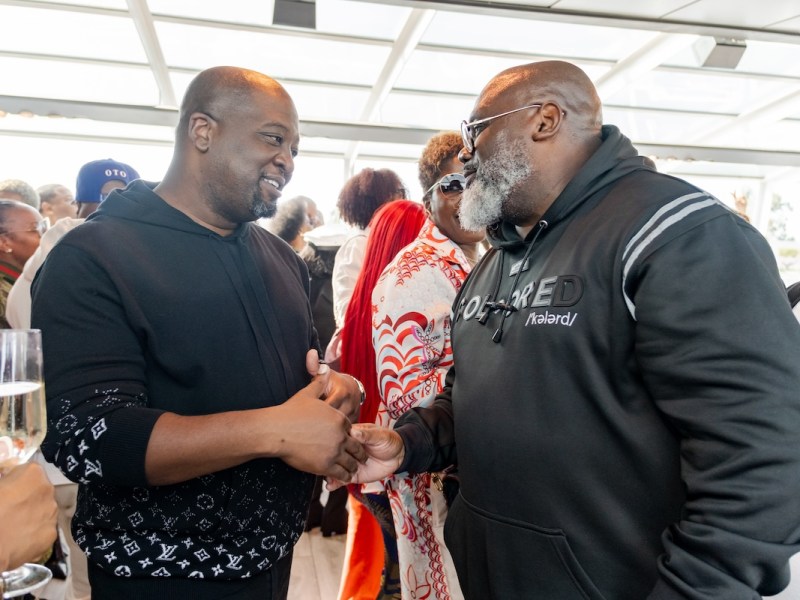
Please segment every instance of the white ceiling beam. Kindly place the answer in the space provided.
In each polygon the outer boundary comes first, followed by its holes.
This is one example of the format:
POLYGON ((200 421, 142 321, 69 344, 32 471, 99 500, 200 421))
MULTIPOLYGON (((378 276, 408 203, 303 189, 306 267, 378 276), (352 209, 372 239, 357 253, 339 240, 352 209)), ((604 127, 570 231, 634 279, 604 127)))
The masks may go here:
MULTIPOLYGON (((371 122, 378 113, 380 108, 420 40, 424 34, 436 11, 413 9, 410 13, 388 56, 384 65, 361 112, 361 121, 371 122)), ((352 176, 355 160, 358 154, 358 142, 352 142, 348 146, 345 156, 346 167, 352 176)))
MULTIPOLYGON (((23 113, 36 115, 72 118, 83 118, 101 121, 150 125, 162 125, 173 127, 177 122, 177 109, 173 108, 68 100, 63 99, 0 95, 0 117, 4 113, 16 114, 23 113)), ((636 107, 606 103, 603 108, 622 110, 632 113, 647 114, 657 114, 668 113, 674 115, 698 117, 723 117, 736 118, 736 114, 694 110, 663 109, 648 107, 636 107)), ((401 92, 426 96, 441 96, 439 92, 394 88, 395 92, 401 92)), ((372 123, 371 127, 376 128, 385 127, 389 130, 395 131, 405 126, 399 125, 385 125, 372 123)), ((344 125, 351 124, 356 128, 363 123, 357 121, 340 122, 344 125)), ((302 80, 291 80, 296 85, 315 84, 302 80)), ((453 95, 468 98, 472 95, 453 95)), ((384 143, 396 140, 383 139, 384 143)), ((346 137, 343 139, 359 139, 346 137)))
MULTIPOLYGON (((598 3, 599 11, 560 10, 556 8, 476 0, 354 0, 364 2, 432 10, 439 10, 533 19, 543 21, 668 32, 794 44, 800 44, 800 33, 790 30, 770 29, 728 26, 720 24, 651 18, 609 13, 602 10, 602 3, 598 3)), ((257 31, 322 39, 348 41, 386 45, 392 43, 383 40, 278 27, 257 25, 153 13, 153 20, 196 26, 215 27, 246 31, 257 31)), ((123 17, 129 14, 124 10, 41 0, 0 0, 0 5, 123 17)))
POLYGON ((800 169, 788 167, 784 167, 773 171, 765 177, 764 182, 765 184, 772 185, 783 183, 789 181, 796 181, 800 184, 800 169))
POLYGON ((166 107, 177 107, 178 105, 167 66, 154 24, 153 18, 148 7, 146 0, 127 0, 129 11, 133 20, 159 90, 159 105, 166 107))
MULTIPOLYGON (((15 114, 22 112, 41 116, 56 115, 69 118, 82 118, 120 123, 143 124, 167 127, 171 129, 177 124, 178 113, 176 109, 17 97, 11 96, 0 96, 0 129, 5 135, 58 137, 65 134, 58 132, 47 133, 2 129, 2 117, 5 112, 15 114)), ((742 148, 728 148, 693 145, 672 145, 645 143, 634 140, 634 144, 641 154, 666 159, 774 166, 800 167, 800 153, 793 152, 758 150, 742 148)), ((307 137, 399 144, 424 145, 438 130, 428 128, 378 124, 374 123, 300 120, 300 131, 302 136, 307 137)), ((171 133, 158 143, 171 144, 171 133)), ((112 136, 103 140, 117 138, 112 136)))
MULTIPOLYGON (((0 57, 27 60, 32 60, 142 69, 150 69, 147 62, 119 60, 102 58, 19 51, 0 50, 0 57)), ((415 50, 436 53, 455 54, 517 60, 521 63, 552 59, 554 56, 542 56, 510 51, 489 50, 447 45, 434 45, 419 42, 415 50)), ((797 76, 775 73, 765 73, 737 70, 724 72, 725 78, 754 80, 772 83, 783 83, 793 84, 798 82, 797 76)), ((363 90, 372 89, 370 85, 281 77, 278 81, 300 85, 320 85, 340 89, 363 90)), ((707 68, 662 64, 654 70, 672 73, 694 75, 709 73, 707 68)), ((394 88, 401 91, 444 97, 466 97, 475 98, 477 92, 469 94, 406 88, 394 88)), ((596 66, 613 66, 616 62, 605 59, 589 59, 581 57, 559 56, 558 59, 580 64, 590 64, 596 66)), ((170 72, 191 75, 199 74, 200 69, 169 65, 170 72)))
POLYGON ((796 44, 800 44, 800 34, 795 30, 770 29, 729 25, 718 23, 661 18, 643 17, 624 14, 612 13, 605 8, 603 2, 596 2, 597 10, 568 10, 547 6, 505 2, 494 0, 355 0, 355 1, 457 12, 517 18, 524 18, 536 20, 627 29, 634 29, 762 41, 796 44))
MULTIPOLYGON (((108 143, 110 138, 106 136, 87 134, 55 132, 24 132, 23 137, 27 138, 65 140, 83 142, 89 142, 108 143)), ((174 146, 174 141, 155 138, 140 138, 115 136, 112 142, 121 144, 166 147, 174 146)), ((393 162, 404 162, 415 163, 418 158, 394 155, 390 156, 373 154, 360 154, 362 159, 376 162, 389 159, 393 162)), ((302 150, 302 157, 315 157, 341 160, 342 154, 338 152, 311 150, 302 150)), ((12 129, 4 129, 0 126, 0 137, 21 137, 20 131, 12 129)))
MULTIPOLYGON (((208 19, 157 13, 151 13, 153 21, 197 27, 201 27, 269 34, 310 39, 348 43, 355 43, 385 47, 391 46, 392 42, 388 40, 342 34, 328 33, 305 29, 277 26, 260 25, 214 19, 208 19)), ((0 6, 4 5, 51 11, 72 12, 130 19, 130 14, 127 10, 46 1, 48 0, 0 0, 0 6)), ((260 5, 258 10, 268 10, 268 6, 260 5)))
POLYGON ((728 123, 701 131, 691 138, 692 142, 707 144, 718 142, 737 130, 775 123, 800 113, 800 85, 796 85, 794 89, 776 96, 753 108, 740 114, 728 123))
POLYGON ((678 34, 659 33, 642 46, 636 49, 627 56, 618 61, 616 65, 597 79, 595 84, 601 98, 604 102, 629 84, 638 81, 646 73, 653 70, 682 50, 696 41, 698 36, 678 34))

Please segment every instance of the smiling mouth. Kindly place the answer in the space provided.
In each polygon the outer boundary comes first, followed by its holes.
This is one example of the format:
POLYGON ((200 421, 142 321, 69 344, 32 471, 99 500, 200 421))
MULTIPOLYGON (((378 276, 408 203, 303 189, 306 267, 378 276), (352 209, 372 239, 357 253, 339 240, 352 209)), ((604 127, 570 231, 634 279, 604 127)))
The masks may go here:
POLYGON ((281 186, 280 182, 272 178, 264 176, 262 176, 261 179, 279 191, 281 190, 281 186))

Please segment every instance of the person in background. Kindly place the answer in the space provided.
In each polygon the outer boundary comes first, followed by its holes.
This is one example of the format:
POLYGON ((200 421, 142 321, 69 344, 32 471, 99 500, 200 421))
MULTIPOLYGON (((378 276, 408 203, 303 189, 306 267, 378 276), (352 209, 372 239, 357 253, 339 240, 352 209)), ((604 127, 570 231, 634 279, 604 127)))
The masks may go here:
POLYGON ((333 310, 332 276, 336 253, 347 236, 337 227, 322 226, 309 231, 304 234, 306 244, 299 254, 306 264, 309 272, 310 282, 310 301, 312 314, 319 338, 321 347, 325 348, 330 341, 336 328, 333 310))
MULTIPOLYGON (((135 169, 127 164, 109 159, 101 159, 84 164, 79 170, 76 181, 77 199, 73 200, 78 216, 66 216, 56 219, 42 236, 41 242, 34 253, 26 263, 21 276, 17 279, 8 295, 8 301, 4 312, 7 319, 15 328, 30 328, 31 284, 35 275, 54 246, 64 235, 82 223, 99 208, 101 202, 113 191, 124 187, 139 176, 135 169)), ((71 197, 69 190, 58 185, 41 187, 56 194, 61 187, 71 197)), ((58 481, 69 481, 59 475, 58 481)), ((42 205, 43 210, 47 201, 43 200, 42 205)))
MULTIPOLYGON (((56 503, 53 496, 53 486, 49 483, 40 465, 27 463, 15 467, 4 473, 0 480, 0 573, 16 568, 27 562, 34 562, 41 558, 51 547, 56 538, 56 503)), ((0 577, 0 597, 3 593, 3 584, 0 577)))
MULTIPOLYGON (((339 227, 322 225, 304 233, 305 245, 299 253, 308 268, 310 283, 310 301, 313 320, 322 349, 327 346, 335 330, 335 322, 333 314, 333 299, 331 279, 336 252, 346 237, 339 227)), ((316 527, 320 528, 321 536, 326 537, 347 532, 348 515, 347 506, 348 493, 346 487, 330 492, 323 488, 323 479, 318 477, 314 488, 305 530, 310 531, 316 527)), ((311 199, 307 199, 309 207, 314 203, 311 199)))
MULTIPOLYGON (((399 176, 392 170, 366 168, 349 179, 340 192, 337 204, 342 220, 353 229, 337 253, 332 280, 334 299, 334 313, 337 327, 343 327, 348 304, 360 272, 369 234, 369 223, 377 209, 386 203, 394 200, 407 198, 407 191, 399 176)), ((334 359, 339 353, 334 352, 334 359)))
POLYGON ((26 204, 13 200, 0 200, 0 328, 11 328, 5 316, 8 296, 14 284, 20 276, 25 263, 35 251, 39 245, 42 235, 47 229, 47 220, 41 216, 37 210, 26 204))
POLYGON ((308 219, 312 230, 324 225, 325 223, 324 217, 322 213, 318 208, 315 202, 310 198, 306 198, 308 219))
POLYGON ((79 171, 77 178, 75 198, 78 204, 78 217, 84 219, 96 211, 100 203, 107 198, 112 191, 124 188, 133 181, 139 179, 139 173, 129 165, 109 158, 92 161, 83 165, 79 171))
POLYGON ((303 196, 299 196, 278 203, 276 215, 269 219, 265 220, 265 225, 268 231, 279 237, 291 246, 298 254, 305 246, 304 234, 313 228, 308 214, 308 203, 309 199, 303 196))
MULTIPOLYGON (((464 230, 457 215, 465 182, 458 156, 462 143, 460 133, 441 132, 428 141, 417 164, 427 218, 416 240, 401 250, 385 268, 372 292, 372 341, 376 357, 380 400, 376 421, 381 426, 391 426, 399 416, 415 406, 430 406, 444 385, 445 374, 453 362, 450 335, 452 302, 480 255, 480 245, 485 233, 464 230)), ((427 590, 431 599, 448 600, 462 597, 452 559, 444 543, 443 528, 447 508, 440 474, 404 474, 388 478, 384 483, 392 510, 396 533, 403 600, 418 598, 427 590)))
POLYGON ((39 211, 40 203, 40 199, 36 190, 30 185, 24 181, 15 179, 0 181, 0 199, 19 201, 39 211))
MULTIPOLYGON (((332 288, 336 329, 325 351, 324 360, 333 367, 338 366, 341 354, 341 334, 348 305, 361 270, 369 232, 369 224, 376 210, 387 202, 407 198, 407 191, 400 178, 393 170, 365 168, 347 181, 340 192, 337 204, 341 220, 352 228, 337 252, 332 277, 332 288)), ((348 547, 354 546, 356 537, 363 546, 369 538, 373 547, 380 547, 382 540, 380 527, 362 503, 349 497, 348 547)), ((358 553, 353 560, 358 560, 358 553)), ((351 570, 346 567, 345 573, 351 570)), ((369 550, 364 554, 369 556, 369 550)))
POLYGON ((772 249, 757 230, 714 197, 678 178, 660 174, 616 127, 602 124, 602 105, 590 78, 575 65, 558 60, 513 67, 495 76, 481 92, 468 122, 462 124, 465 187, 458 216, 465 229, 488 228, 492 247, 470 274, 454 303, 451 337, 454 363, 433 406, 406 411, 391 430, 374 426, 352 432, 365 443, 371 459, 359 466, 358 482, 384 477, 390 472, 423 473, 458 463, 460 490, 448 513, 445 534, 466 599, 504 598, 651 600, 749 599, 779 592, 789 582, 788 558, 800 550, 800 327, 791 312, 772 249))
POLYGON ((59 219, 66 218, 76 218, 78 209, 76 201, 71 191, 63 185, 57 184, 47 184, 36 189, 40 199, 39 211, 48 221, 51 228, 59 219))
MULTIPOLYGON (((402 248, 416 238, 425 220, 425 211, 419 203, 406 200, 396 200, 385 204, 377 210, 369 224, 369 235, 365 251, 363 267, 358 278, 348 307, 342 334, 341 369, 363 382, 366 394, 359 413, 359 423, 374 423, 380 401, 375 354, 372 343, 372 292, 382 271, 402 248)), ((339 595, 340 600, 385 599, 396 598, 400 591, 396 536, 388 499, 382 485, 351 486, 351 507, 343 575, 339 595), (366 507, 369 512, 352 510, 353 505, 366 507)))
MULTIPOLYGON (((95 212, 102 203, 86 198, 105 198, 113 190, 123 188, 139 174, 127 164, 106 159, 88 162, 80 168, 76 182, 76 187, 84 201, 77 203, 67 189, 60 185, 43 186, 39 191, 42 199, 41 212, 50 218, 58 214, 57 207, 72 206, 73 215, 60 218, 45 232, 37 249, 26 262, 21 274, 9 292, 5 314, 12 328, 31 328, 31 284, 36 274, 52 249, 65 234, 84 222, 86 218, 95 212), (61 199, 53 201, 49 198, 61 195, 61 199), (79 208, 83 217, 76 218, 79 208), (67 198, 73 202, 64 203, 67 198), (52 204, 53 210, 46 209, 52 204)), ((45 461, 39 451, 33 458, 43 466, 48 477, 55 487, 55 495, 59 510, 58 517, 59 530, 68 572, 66 579, 55 578, 36 593, 49 600, 88 600, 91 596, 91 588, 88 577, 86 555, 76 543, 71 531, 71 522, 76 509, 78 485, 67 478, 53 465, 45 461)))
POLYGON ((291 179, 299 143, 299 121, 293 101, 280 83, 258 72, 232 67, 215 67, 200 72, 188 86, 181 105, 172 160, 160 184, 134 180, 126 189, 113 191, 85 223, 66 234, 51 251, 32 285, 32 326, 42 329, 49 422, 42 453, 81 487, 71 530, 87 555, 93 600, 160 598, 284 600, 287 595, 293 548, 305 522, 314 474, 349 476, 364 457, 362 447, 349 436, 350 422, 362 398, 359 382, 319 364, 319 348, 308 305, 308 274, 302 262, 287 245, 251 222, 274 214, 277 200, 291 179))

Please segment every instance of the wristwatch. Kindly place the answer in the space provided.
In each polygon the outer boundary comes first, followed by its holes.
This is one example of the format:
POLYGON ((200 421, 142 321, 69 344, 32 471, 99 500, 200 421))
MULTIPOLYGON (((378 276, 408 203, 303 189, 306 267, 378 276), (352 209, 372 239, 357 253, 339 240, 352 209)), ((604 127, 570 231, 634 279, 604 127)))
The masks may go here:
POLYGON ((365 389, 361 381, 351 375, 349 375, 355 382, 357 385, 359 389, 360 393, 360 406, 364 404, 366 398, 366 394, 365 389))

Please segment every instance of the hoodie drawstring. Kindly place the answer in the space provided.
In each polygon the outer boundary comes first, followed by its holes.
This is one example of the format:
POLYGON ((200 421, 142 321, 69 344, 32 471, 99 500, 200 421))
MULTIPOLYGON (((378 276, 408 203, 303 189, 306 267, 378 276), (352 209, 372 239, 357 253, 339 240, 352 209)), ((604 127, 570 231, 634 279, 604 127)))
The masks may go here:
MULTIPOLYGON (((493 292, 484 298, 483 307, 491 309, 492 305, 496 304, 490 300, 496 298, 501 284, 504 266, 504 261, 505 255, 504 250, 501 246, 499 249, 500 255, 500 267, 498 271, 493 292)), ((484 310, 478 321, 480 324, 485 325, 489 316, 490 310, 484 310)))
MULTIPOLYGON (((548 221, 541 220, 538 224, 538 228, 529 245, 523 257, 509 293, 509 302, 513 295, 521 275, 524 270, 524 265, 528 259, 534 245, 539 236, 548 226, 548 221)), ((501 341, 503 333, 504 323, 508 315, 519 309, 509 303, 489 302, 485 302, 486 306, 494 305, 494 308, 500 308, 504 309, 499 327, 497 329, 492 336, 492 340, 497 344, 501 341)), ((503 264, 501 259, 500 273, 495 290, 494 297, 498 293, 499 283, 502 277, 503 264)), ((488 311, 486 311, 485 315, 488 315, 488 311)))

